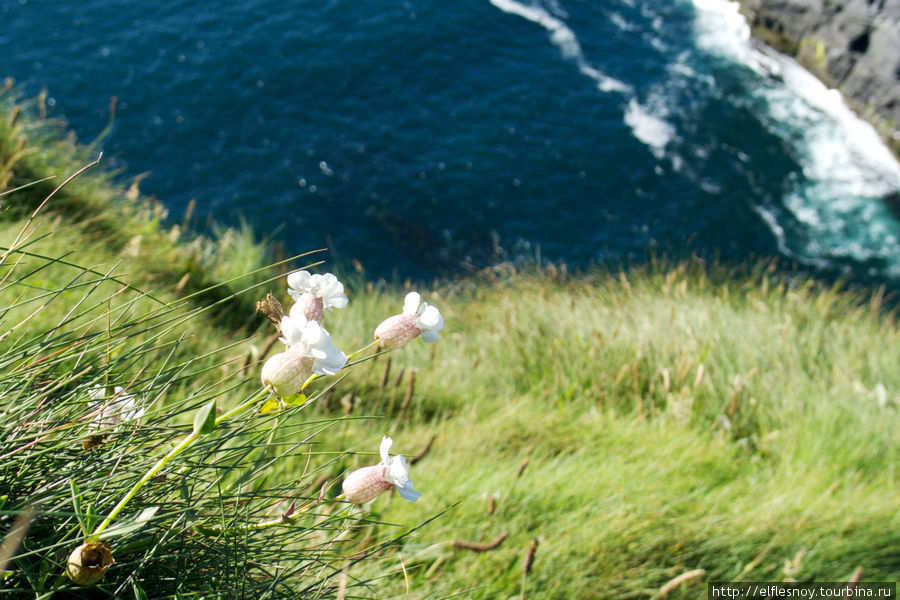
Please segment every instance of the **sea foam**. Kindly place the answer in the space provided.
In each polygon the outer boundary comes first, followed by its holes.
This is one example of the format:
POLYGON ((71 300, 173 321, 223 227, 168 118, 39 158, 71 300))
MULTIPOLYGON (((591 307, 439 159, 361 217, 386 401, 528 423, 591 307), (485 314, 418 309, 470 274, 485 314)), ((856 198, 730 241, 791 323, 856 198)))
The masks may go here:
POLYGON ((697 47, 747 66, 761 77, 751 92, 767 110, 757 115, 768 131, 783 140, 802 167, 802 175, 793 188, 787 191, 780 207, 757 205, 755 209, 776 238, 781 251, 801 261, 818 266, 840 266, 831 259, 880 262, 889 276, 900 276, 900 225, 883 202, 884 195, 900 190, 900 166, 872 127, 851 111, 838 91, 828 88, 793 60, 751 40, 749 27, 734 1, 727 0, 695 0, 697 47))
POLYGON ((551 35, 551 42, 561 49, 563 57, 574 62, 581 73, 587 76, 596 82, 598 89, 604 92, 612 92, 633 93, 632 88, 623 82, 603 73, 587 61, 574 31, 561 20, 540 5, 528 5, 512 0, 490 0, 491 4, 503 12, 521 17, 545 28, 551 35))

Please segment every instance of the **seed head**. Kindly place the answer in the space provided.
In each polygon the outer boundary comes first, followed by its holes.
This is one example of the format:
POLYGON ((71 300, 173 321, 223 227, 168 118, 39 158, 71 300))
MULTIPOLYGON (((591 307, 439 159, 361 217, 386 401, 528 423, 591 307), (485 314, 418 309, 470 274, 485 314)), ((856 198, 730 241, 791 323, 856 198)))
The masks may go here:
POLYGON ((71 581, 78 585, 93 585, 102 580, 107 569, 115 563, 110 548, 106 544, 98 542, 91 542, 83 544, 74 550, 68 557, 66 568, 66 574, 71 581))

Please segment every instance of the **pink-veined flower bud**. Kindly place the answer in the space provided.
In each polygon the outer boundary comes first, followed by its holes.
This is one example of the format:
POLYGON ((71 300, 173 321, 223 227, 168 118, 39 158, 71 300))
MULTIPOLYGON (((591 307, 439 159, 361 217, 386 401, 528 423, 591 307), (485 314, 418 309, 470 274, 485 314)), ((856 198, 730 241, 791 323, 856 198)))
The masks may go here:
POLYGON ((374 337, 380 341, 380 346, 388 350, 402 347, 420 335, 425 342, 435 342, 440 340, 439 332, 443 327, 444 321, 442 316, 437 308, 421 301, 420 295, 416 292, 410 292, 405 298, 403 310, 401 314, 390 317, 382 322, 375 330, 374 337))
POLYGON ((291 313, 297 312, 305 317, 309 321, 322 322, 324 310, 324 302, 322 298, 316 297, 311 293, 307 292, 300 295, 291 310, 291 313))
POLYGON ((416 326, 417 315, 413 314, 399 314, 390 317, 383 321, 375 330, 374 337, 380 341, 380 346, 385 349, 390 350, 402 347, 415 338, 419 336, 423 331, 416 326))
POLYGON ((382 460, 380 464, 361 468, 356 470, 346 477, 342 485, 343 492, 347 500, 352 503, 361 504, 374 500, 377 496, 391 487, 395 487, 403 498, 410 501, 415 501, 422 495, 415 490, 409 476, 408 464, 403 456, 390 457, 389 450, 393 442, 391 438, 384 436, 380 446, 380 453, 382 460))
POLYGON ((292 396, 300 392, 305 381, 309 378, 313 371, 314 358, 297 351, 288 350, 270 357, 263 366, 261 374, 261 379, 264 386, 271 386, 276 395, 280 397, 292 396))
POLYGON ((342 484, 342 489, 347 501, 356 504, 363 504, 372 501, 379 495, 390 488, 391 484, 384 479, 386 468, 382 465, 375 465, 357 469, 345 478, 342 484))

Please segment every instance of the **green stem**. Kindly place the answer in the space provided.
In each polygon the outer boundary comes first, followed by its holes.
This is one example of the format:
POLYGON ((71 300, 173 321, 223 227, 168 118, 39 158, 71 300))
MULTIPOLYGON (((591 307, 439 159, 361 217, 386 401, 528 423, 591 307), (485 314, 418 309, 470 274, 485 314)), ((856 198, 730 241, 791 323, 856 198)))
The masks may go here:
POLYGON ((96 539, 112 522, 116 517, 124 508, 130 500, 134 498, 141 488, 167 464, 175 457, 188 447, 199 438, 200 433, 193 431, 163 457, 146 473, 142 477, 116 505, 104 520, 93 532, 90 537, 96 539))
POLYGON ((348 355, 347 354, 347 358, 348 362, 354 357, 377 345, 381 341, 375 338, 372 342, 365 346, 348 355))
MULTIPOLYGON (((146 483, 177 456, 198 440, 201 434, 194 430, 164 456, 149 470, 145 473, 116 505, 103 521, 95 529, 89 537, 95 540, 104 531, 121 512, 129 502, 133 499, 146 483)), ((216 425, 242 412, 269 393, 271 386, 267 386, 245 402, 216 418, 216 425)))
POLYGON ((331 500, 326 500, 313 502, 289 515, 285 515, 277 518, 250 525, 246 528, 249 530, 260 530, 281 525, 286 526, 292 525, 295 520, 304 515, 312 509, 322 504, 330 502, 339 502, 343 497, 343 493, 341 495, 331 500))
POLYGON ((268 394, 271 390, 271 386, 267 385, 258 393, 242 404, 223 414, 217 417, 215 421, 216 425, 228 419, 237 414, 241 413, 249 407, 253 405, 268 394))
MULTIPOLYGON (((381 342, 376 338, 374 341, 361 348, 346 356, 348 362, 354 357, 362 353, 376 345, 381 342)), ((322 375, 314 373, 301 385, 300 392, 306 389, 307 386, 322 375)))

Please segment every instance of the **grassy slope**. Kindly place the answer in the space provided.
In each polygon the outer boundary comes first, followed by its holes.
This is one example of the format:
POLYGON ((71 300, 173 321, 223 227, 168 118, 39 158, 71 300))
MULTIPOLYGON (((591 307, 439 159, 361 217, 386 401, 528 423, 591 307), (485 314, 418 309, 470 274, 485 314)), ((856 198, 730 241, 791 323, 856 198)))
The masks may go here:
MULTIPOLYGON (((519 590, 523 557, 530 539, 540 541, 528 586, 533 598, 585 598, 651 594, 675 575, 701 567, 715 580, 841 580, 861 566, 866 580, 896 580, 900 574, 897 465, 900 436, 900 389, 898 332, 895 322, 836 293, 773 285, 765 275, 734 279, 719 269, 715 284, 699 269, 671 268, 631 274, 628 279, 602 275, 561 284, 542 278, 514 277, 510 282, 439 300, 449 317, 448 334, 426 367, 426 347, 409 354, 411 364, 421 363, 412 415, 374 429, 390 429, 412 455, 434 434, 439 435, 430 453, 414 467, 415 482, 426 494, 416 506, 397 500, 373 507, 385 520, 411 524, 459 501, 453 512, 415 533, 401 554, 412 579, 413 597, 441 596, 481 585, 465 597, 492 598, 512 596, 519 590), (481 554, 450 547, 452 539, 488 541, 507 531, 511 534, 498 549, 481 554), (487 512, 491 496, 497 504, 493 516, 487 512)), ((403 579, 395 575, 395 594, 402 597, 403 579)), ((395 392, 397 405, 407 392, 403 384, 395 392)))
MULTIPOLYGON (((846 579, 860 565, 865 580, 900 579, 900 498, 896 468, 900 438, 900 350, 898 324, 875 307, 858 307, 853 298, 800 283, 789 287, 762 270, 743 276, 694 265, 634 272, 625 277, 597 274, 579 279, 499 273, 475 283, 448 284, 426 296, 446 313, 445 339, 435 347, 418 342, 392 356, 388 377, 384 358, 361 365, 312 414, 374 415, 379 419, 348 419, 319 437, 320 460, 333 475, 373 459, 344 453, 374 451, 382 433, 394 435, 396 451, 414 455, 435 435, 433 449, 413 467, 413 479, 424 495, 417 505, 385 496, 371 505, 375 518, 403 525, 366 528, 347 542, 347 555, 455 505, 448 514, 426 525, 378 561, 348 567, 350 578, 381 577, 371 584, 379 598, 405 596, 401 562, 409 573, 412 598, 444 597, 506 598, 521 592, 524 549, 533 538, 540 542, 526 585, 531 598, 648 597, 674 576, 701 567, 710 579, 846 579), (511 535, 496 549, 481 554, 452 547, 452 540, 488 541, 507 531, 511 535)), ((76 248, 79 261, 117 270, 168 301, 176 297, 175 284, 185 278, 208 282, 230 278, 234 257, 250 255, 236 269, 251 268, 263 253, 244 236, 229 244, 181 242, 152 215, 128 205, 101 176, 67 192, 115 230, 97 237, 97 226, 72 223, 70 210, 48 212, 39 232, 55 232, 33 248, 57 256, 76 248), (133 232, 141 231, 136 253, 133 232)), ((401 307, 401 292, 362 282, 349 282, 350 307, 328 315, 326 325, 345 350, 364 344, 373 324, 401 307)), ((16 166, 19 185, 49 170, 59 177, 86 163, 75 145, 39 152, 53 141, 44 134, 25 143, 40 160, 26 168, 8 150, 24 132, 0 128, 0 159, 16 166)), ((235 341, 259 329, 240 303, 224 316, 190 322, 185 354, 235 341)), ((13 238, 23 222, 10 211, 0 230, 4 242, 13 238)), ((45 311, 25 326, 42 330, 53 327, 61 316, 45 311)), ((294 478, 303 465, 280 463, 272 476, 294 478)), ((62 267, 36 287, 73 274, 62 267)), ((258 340, 234 348, 235 357, 260 344, 258 340)), ((697 583, 681 592, 695 598, 697 583)))

